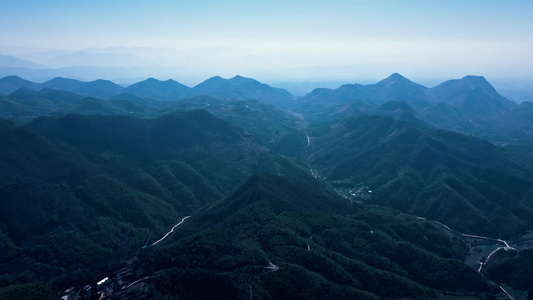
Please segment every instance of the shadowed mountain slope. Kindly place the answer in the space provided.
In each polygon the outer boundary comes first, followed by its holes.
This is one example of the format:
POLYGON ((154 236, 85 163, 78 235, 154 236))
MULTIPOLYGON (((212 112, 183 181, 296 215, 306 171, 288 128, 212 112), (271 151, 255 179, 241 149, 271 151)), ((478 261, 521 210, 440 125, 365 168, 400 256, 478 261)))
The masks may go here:
POLYGON ((8 250, 0 252, 0 270, 9 270, 8 281, 16 282, 23 272, 46 262, 49 268, 34 274, 38 280, 49 280, 58 276, 71 276, 74 281, 78 271, 101 267, 103 263, 129 255, 176 220, 179 216, 193 211, 228 194, 253 173, 264 171, 288 174, 299 174, 307 172, 299 163, 272 153, 241 129, 203 110, 194 110, 189 112, 173 113, 156 119, 144 120, 123 116, 84 116, 71 114, 60 117, 42 117, 24 126, 7 121, 0 122, 0 137, 4 144, 0 152, 0 200, 0 247, 8 250))
POLYGON ((453 243, 429 223, 388 210, 365 207, 353 207, 328 186, 310 177, 287 177, 268 174, 259 174, 251 177, 231 195, 188 219, 171 238, 159 247, 150 248, 148 256, 153 287, 161 293, 178 297, 205 299, 216 297, 246 298, 271 299, 280 298, 303 299, 311 298, 336 299, 340 297, 372 299, 386 297, 426 298, 436 294, 436 289, 482 291, 487 288, 479 274, 452 257, 459 257, 465 249, 453 248, 453 243), (431 253, 434 248, 446 252, 443 258, 431 253), (201 283, 190 278, 202 278, 201 283), (409 222, 399 221, 405 217, 409 222))
POLYGON ((207 96, 201 95, 180 100, 160 111, 161 114, 165 114, 175 111, 180 111, 194 109, 204 109, 209 111, 223 119, 237 125, 256 137, 267 146, 282 154, 289 154, 302 148, 307 144, 307 140, 302 130, 305 126, 303 121, 271 104, 267 104, 263 102, 254 100, 244 100, 237 98, 207 96), (287 139, 291 141, 282 142, 287 139))
POLYGON ((152 102, 144 99, 134 98, 131 100, 115 99, 109 100, 105 100, 87 97, 74 104, 56 111, 52 115, 82 114, 85 115, 122 115, 139 116, 141 117, 146 115, 150 112, 156 110, 152 102))

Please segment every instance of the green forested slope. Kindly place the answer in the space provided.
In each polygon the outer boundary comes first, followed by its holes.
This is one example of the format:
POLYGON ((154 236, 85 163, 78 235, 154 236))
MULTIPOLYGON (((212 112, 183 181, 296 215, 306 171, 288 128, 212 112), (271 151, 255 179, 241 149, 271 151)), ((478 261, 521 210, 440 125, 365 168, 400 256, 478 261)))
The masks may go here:
POLYGON ((251 176, 236 192, 188 219, 168 241, 148 249, 148 263, 155 295, 164 294, 188 299, 233 298, 277 299, 282 298, 300 299, 377 298, 397 297, 418 298, 436 297, 437 290, 481 292, 489 290, 480 275, 457 259, 462 257, 467 249, 453 242, 430 223, 390 210, 369 206, 352 206, 329 187, 310 177, 288 177, 266 174, 251 176))
MULTIPOLYGON (((492 238, 515 238, 533 227, 533 161, 527 153, 530 133, 527 103, 518 107, 502 107, 506 99, 498 95, 482 78, 467 78, 441 86, 437 94, 396 74, 381 82, 370 86, 347 85, 337 90, 317 90, 298 102, 284 92, 239 76, 229 80, 216 77, 205 82, 195 91, 202 94, 210 91, 219 96, 203 95, 176 100, 172 88, 176 83, 147 81, 139 86, 140 95, 123 95, 107 100, 88 98, 63 91, 22 89, 0 99, 6 117, 28 124, 23 125, 0 119, 0 297, 47 298, 74 285, 76 292, 108 275, 112 283, 98 287, 100 291, 112 286, 117 297, 174 299, 253 298, 267 299, 292 298, 433 298, 446 293, 487 298, 500 291, 462 261, 473 251, 492 251, 492 245, 471 248, 473 241, 430 220, 437 220, 461 232, 486 235, 492 238), (485 136, 515 139, 523 153, 460 133, 434 129, 443 127, 485 136), (464 111, 485 104, 491 118, 465 119, 464 111), (128 278, 112 278, 134 256, 139 265, 128 265, 128 278), (184 217, 191 216, 162 242, 150 247, 184 217), (295 106, 286 112, 269 103, 295 106)), ((481 271, 487 277, 524 290, 533 288, 527 278, 530 262, 526 239, 520 252, 508 250, 495 253, 481 271)))
POLYGON ((56 118, 42 118, 24 126, 2 120, 0 135, 3 145, 0 151, 0 197, 1 231, 0 252, 5 282, 27 281, 22 274, 40 263, 50 265, 48 269, 33 275, 40 280, 87 268, 96 268, 113 260, 131 255, 147 242, 151 242, 182 215, 189 213, 228 194, 254 172, 265 171, 297 174, 305 171, 299 164, 271 152, 242 130, 204 111, 192 111, 184 113, 177 113, 150 120, 142 120, 129 117, 68 115, 56 118))
POLYGON ((508 151, 476 138, 453 132, 431 129, 427 127, 379 116, 356 115, 334 123, 316 128, 311 132, 315 136, 308 152, 310 164, 329 180, 341 180, 349 178, 356 182, 364 182, 373 191, 370 203, 382 204, 394 207, 410 213, 436 219, 462 231, 488 234, 492 236, 507 235, 527 230, 532 227, 533 207, 533 180, 533 163, 530 157, 508 151))

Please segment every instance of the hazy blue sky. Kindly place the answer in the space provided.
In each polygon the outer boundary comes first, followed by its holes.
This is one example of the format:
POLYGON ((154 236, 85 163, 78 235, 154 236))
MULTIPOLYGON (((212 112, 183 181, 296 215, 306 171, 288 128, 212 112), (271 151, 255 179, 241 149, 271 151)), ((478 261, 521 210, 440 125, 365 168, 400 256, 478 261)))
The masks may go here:
MULTIPOLYGON (((303 79, 312 71, 337 74, 336 81, 355 72, 360 79, 365 73, 370 77, 398 72, 413 77, 449 77, 476 74, 492 76, 527 76, 533 68, 533 1, 453 0, 437 1, 427 0, 307 1, 215 1, 49 0, 45 1, 3 0, 0 6, 0 45, 14 53, 16 47, 70 50, 83 50, 88 48, 133 47, 191 50, 201 48, 202 59, 189 61, 177 60, 173 63, 187 68, 201 67, 207 69, 212 65, 217 72, 260 74, 264 72, 273 76, 284 72, 303 79), (229 49, 243 59, 240 65, 235 58, 224 61, 229 49)), ((163 52, 137 52, 144 59, 153 59, 163 52)), ((194 55, 187 52, 178 52, 182 55, 194 55)))

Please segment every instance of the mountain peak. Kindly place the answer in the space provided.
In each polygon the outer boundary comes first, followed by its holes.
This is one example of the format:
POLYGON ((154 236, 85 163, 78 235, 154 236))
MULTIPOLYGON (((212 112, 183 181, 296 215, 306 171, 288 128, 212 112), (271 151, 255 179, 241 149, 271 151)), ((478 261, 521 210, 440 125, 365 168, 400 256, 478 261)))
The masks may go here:
POLYGON ((38 94, 38 91, 36 91, 27 87, 21 87, 9 94, 10 96, 23 95, 34 95, 38 94))
POLYGON ((56 77, 47 81, 42 84, 45 88, 46 87, 54 89, 63 89, 67 86, 72 87, 70 86, 77 85, 75 86, 82 84, 82 82, 78 80, 68 78, 60 77, 56 77))
POLYGON ((234 76, 231 80, 235 80, 246 79, 250 79, 245 77, 244 77, 240 75, 238 75, 234 76))
POLYGON ((485 81, 487 81, 484 76, 476 75, 468 75, 464 77, 463 78, 463 79, 472 80, 479 80, 487 82, 485 81))
POLYGON ((20 88, 25 87, 35 90, 39 90, 41 88, 40 84, 36 83, 26 80, 14 75, 4 77, 0 79, 0 94, 7 94, 11 93, 20 88))
POLYGON ((477 89, 489 95, 496 97, 501 97, 492 85, 482 76, 469 75, 460 79, 450 80, 443 83, 431 89, 438 91, 442 90, 443 92, 448 93, 454 92, 455 93, 463 93, 477 89))
POLYGON ((482 88, 489 88, 493 89, 492 85, 484 78, 486 77, 480 76, 468 75, 459 80, 461 81, 477 87, 482 88))
POLYGON ((150 77, 145 80, 143 81, 146 82, 159 82, 161 81, 152 77, 150 77))
POLYGON ((490 83, 483 76, 474 76, 470 75, 462 78, 446 81, 435 87, 430 91, 439 101, 447 103, 459 109, 464 116, 468 118, 491 115, 496 115, 501 113, 509 108, 513 107, 517 104, 500 95, 490 83))
POLYGON ((22 81, 25 80, 20 77, 16 75, 10 75, 5 77, 4 77, 0 79, 2 81, 22 81))
POLYGON ((392 74, 387 78, 400 79, 407 79, 407 78, 396 72, 392 74))
POLYGON ((385 79, 383 80, 385 81, 389 81, 393 80, 396 81, 400 80, 405 81, 410 81, 407 78, 398 73, 394 73, 385 79))
POLYGON ((223 77, 216 75, 218 76, 214 76, 204 81, 204 82, 211 81, 225 81, 228 79, 222 78, 223 77))
POLYGON ((228 80, 223 78, 219 76, 214 76, 200 83, 194 87, 193 86, 193 90, 200 91, 202 91, 199 93, 207 93, 213 89, 214 88, 222 84, 225 84, 228 80))
POLYGON ((231 82, 237 84, 241 84, 255 82, 253 83, 257 82, 257 81, 251 78, 244 77, 239 75, 237 75, 235 76, 229 80, 231 82))
POLYGON ((109 80, 103 79, 99 79, 95 80, 88 83, 101 84, 106 84, 117 85, 117 84, 109 80))
POLYGON ((166 100, 175 100, 183 98, 189 96, 189 92, 190 88, 174 80, 170 79, 163 81, 151 77, 143 81, 138 82, 129 86, 125 89, 125 93, 127 93, 138 96, 153 98, 158 98, 166 100))
POLYGON ((411 81, 398 73, 393 73, 388 77, 376 83, 376 86, 381 87, 385 86, 398 85, 416 85, 422 87, 422 86, 411 81))

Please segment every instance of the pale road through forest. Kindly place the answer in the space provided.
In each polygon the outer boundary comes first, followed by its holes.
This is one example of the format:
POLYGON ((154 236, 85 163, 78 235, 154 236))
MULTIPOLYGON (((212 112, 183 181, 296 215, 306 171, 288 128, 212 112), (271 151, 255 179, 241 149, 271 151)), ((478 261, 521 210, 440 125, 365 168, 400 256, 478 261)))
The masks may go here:
POLYGON ((187 216, 183 218, 179 223, 172 227, 172 229, 168 232, 160 239, 150 245, 151 246, 153 246, 159 243, 164 240, 167 236, 173 232, 175 228, 182 224, 186 219, 191 217, 192 216, 187 216))

